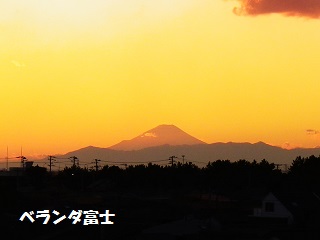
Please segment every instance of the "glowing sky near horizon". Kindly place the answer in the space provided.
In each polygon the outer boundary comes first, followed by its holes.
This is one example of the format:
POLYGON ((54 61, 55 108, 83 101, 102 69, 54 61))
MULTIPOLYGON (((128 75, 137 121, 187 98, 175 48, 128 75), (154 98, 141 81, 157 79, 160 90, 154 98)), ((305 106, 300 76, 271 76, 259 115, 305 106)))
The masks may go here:
POLYGON ((0 99, 1 118, 0 158, 6 155, 7 145, 12 156, 19 155, 21 146, 25 155, 52 154, 65 153, 88 145, 107 147, 126 139, 130 139, 160 124, 173 124, 190 134, 206 142, 255 142, 262 141, 273 145, 289 147, 314 147, 320 145, 320 20, 316 12, 309 13, 304 10, 288 8, 290 12, 275 7, 256 4, 248 5, 248 1, 198 0, 54 0, 2 0, 0 4, 0 99))

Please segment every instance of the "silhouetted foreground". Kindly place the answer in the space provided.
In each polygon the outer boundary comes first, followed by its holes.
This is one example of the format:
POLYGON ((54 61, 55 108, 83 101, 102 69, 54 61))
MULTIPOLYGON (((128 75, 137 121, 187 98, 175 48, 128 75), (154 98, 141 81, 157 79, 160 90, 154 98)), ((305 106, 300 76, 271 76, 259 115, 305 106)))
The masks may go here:
POLYGON ((1 196, 0 200, 1 214, 0 231, 1 239, 167 239, 320 239, 320 157, 311 156, 307 158, 298 157, 294 160, 287 172, 280 171, 276 165, 265 160, 258 162, 220 160, 208 163, 206 167, 200 168, 190 162, 183 164, 179 163, 166 166, 152 164, 121 167, 107 166, 97 171, 76 167, 66 168, 61 172, 49 174, 46 169, 37 166, 27 169, 25 174, 0 177, 1 196), (75 224, 68 217, 73 210, 94 211, 101 213, 108 210, 116 215, 112 219, 114 225, 93 224, 83 225, 83 219, 75 224), (36 218, 37 211, 49 210, 52 219, 45 225, 42 218, 36 218), (18 221, 22 214, 34 211, 34 223, 28 220, 18 221), (65 219, 56 225, 51 222, 64 215, 65 219), (55 210, 59 212, 59 216, 51 213, 55 210))

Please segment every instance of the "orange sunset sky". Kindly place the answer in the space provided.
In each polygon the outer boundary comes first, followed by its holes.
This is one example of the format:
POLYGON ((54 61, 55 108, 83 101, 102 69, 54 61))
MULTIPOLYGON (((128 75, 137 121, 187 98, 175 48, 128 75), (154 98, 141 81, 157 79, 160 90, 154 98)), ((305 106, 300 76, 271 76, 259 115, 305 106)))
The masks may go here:
POLYGON ((255 142, 262 141, 273 145, 295 147, 315 147, 320 145, 320 30, 319 6, 314 6, 315 12, 310 13, 305 9, 277 9, 265 11, 261 1, 212 0, 23 0, 2 0, 0 4, 0 106, 1 113, 0 136, 0 158, 6 156, 8 146, 10 156, 20 155, 21 145, 25 156, 64 153, 91 145, 99 147, 108 147, 125 139, 130 139, 160 124, 173 124, 190 134, 208 143, 219 142, 255 142))

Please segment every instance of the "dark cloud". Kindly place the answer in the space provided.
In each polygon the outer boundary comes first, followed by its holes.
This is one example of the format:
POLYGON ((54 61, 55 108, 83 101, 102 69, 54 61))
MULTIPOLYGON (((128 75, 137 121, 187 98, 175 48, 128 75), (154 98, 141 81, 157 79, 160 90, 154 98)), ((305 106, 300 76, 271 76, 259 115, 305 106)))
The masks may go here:
POLYGON ((320 0, 236 0, 240 2, 241 6, 234 8, 234 13, 238 15, 251 15, 253 16, 263 14, 280 13, 289 16, 297 16, 311 18, 320 18, 320 0))
POLYGON ((311 129, 307 129, 306 131, 308 135, 315 135, 320 134, 320 132, 317 130, 311 129))

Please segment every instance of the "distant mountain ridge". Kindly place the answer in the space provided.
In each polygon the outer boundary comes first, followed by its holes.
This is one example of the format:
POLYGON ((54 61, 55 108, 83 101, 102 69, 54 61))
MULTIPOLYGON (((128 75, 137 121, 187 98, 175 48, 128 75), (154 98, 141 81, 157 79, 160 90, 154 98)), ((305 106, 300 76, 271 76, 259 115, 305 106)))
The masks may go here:
POLYGON ((138 150, 150 147, 160 146, 166 144, 175 146, 182 145, 189 145, 206 144, 206 143, 190 135, 179 128, 173 125, 168 125, 164 124, 156 127, 147 131, 140 135, 130 140, 125 140, 119 143, 109 147, 109 149, 130 151, 131 150, 138 150))
POLYGON ((259 161, 265 159, 270 162, 281 164, 286 164, 290 165, 297 156, 306 157, 311 155, 320 156, 320 148, 310 148, 306 149, 300 148, 289 150, 274 146, 269 145, 262 142, 254 143, 236 143, 230 142, 228 143, 219 143, 190 145, 181 145, 177 146, 167 145, 158 146, 137 150, 127 151, 119 150, 115 150, 108 148, 100 148, 91 146, 67 153, 61 157, 65 158, 73 156, 77 156, 82 163, 91 163, 93 159, 97 158, 103 161, 101 164, 106 164, 111 165, 119 163, 137 164, 150 162, 166 164, 170 156, 176 156, 181 159, 183 154, 185 157, 185 161, 192 162, 203 166, 210 161, 223 160, 238 161, 236 160, 244 159, 250 161, 254 160, 259 161))
POLYGON ((156 163, 167 164, 170 156, 177 156, 178 161, 184 155, 185 161, 197 163, 204 165, 210 161, 225 160, 236 161, 242 159, 250 161, 254 160, 258 161, 265 159, 270 162, 281 164, 290 164, 297 156, 308 157, 312 155, 320 156, 320 148, 307 148, 285 149, 276 146, 272 146, 262 142, 252 143, 236 143, 232 142, 224 143, 219 142, 217 143, 208 144, 190 135, 173 125, 160 125, 130 140, 123 141, 108 148, 102 148, 90 146, 71 152, 58 157, 65 158, 76 156, 82 164, 91 164, 94 159, 100 159, 102 165, 105 164, 111 165, 116 164, 138 164, 152 162, 156 163))

